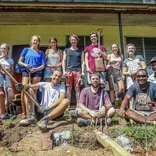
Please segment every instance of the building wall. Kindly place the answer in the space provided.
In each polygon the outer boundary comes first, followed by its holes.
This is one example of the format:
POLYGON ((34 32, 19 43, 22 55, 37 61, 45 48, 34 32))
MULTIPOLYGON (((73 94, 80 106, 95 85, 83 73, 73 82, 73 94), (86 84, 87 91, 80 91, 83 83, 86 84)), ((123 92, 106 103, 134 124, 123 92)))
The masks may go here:
MULTIPOLYGON (((28 44, 30 41, 30 37, 33 35, 37 35, 41 36, 41 45, 48 45, 48 41, 51 36, 55 36, 58 40, 58 45, 63 46, 66 44, 66 35, 76 34, 79 35, 89 35, 90 31, 94 31, 100 26, 82 25, 0 25, 0 43, 7 42, 10 46, 11 49, 12 45, 28 44)), ((123 26, 123 33, 124 39, 128 36, 129 37, 156 37, 156 27, 151 27, 145 26, 139 27, 141 26, 132 26, 134 27, 129 26, 125 26, 124 28, 123 26)), ((117 26, 101 26, 103 29, 102 35, 104 36, 104 44, 109 52, 110 51, 110 47, 112 43, 117 43, 120 45, 119 31, 119 27, 117 26)), ((125 43, 126 45, 125 40, 124 40, 124 45, 125 43)))

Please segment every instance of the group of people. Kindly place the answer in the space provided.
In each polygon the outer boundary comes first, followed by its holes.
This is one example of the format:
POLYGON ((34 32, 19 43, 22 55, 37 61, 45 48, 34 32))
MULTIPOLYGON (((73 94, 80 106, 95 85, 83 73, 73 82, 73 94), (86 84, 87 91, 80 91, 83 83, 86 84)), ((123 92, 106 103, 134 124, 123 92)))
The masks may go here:
MULTIPOLYGON (((19 122, 21 126, 25 126, 36 123, 41 130, 46 130, 48 122, 61 116, 62 116, 65 110, 70 108, 71 93, 73 88, 75 89, 76 100, 76 104, 75 114, 78 119, 77 120, 78 125, 87 125, 92 122, 94 123, 97 118, 99 121, 104 119, 109 123, 115 113, 114 102, 121 94, 126 94, 120 108, 119 115, 136 121, 144 124, 146 117, 146 122, 150 124, 155 124, 156 118, 156 57, 152 58, 151 62, 154 73, 148 78, 148 74, 146 70, 146 64, 144 58, 139 55, 135 55, 136 48, 135 48, 134 44, 128 44, 126 47, 128 58, 124 60, 124 58, 119 48, 118 44, 114 43, 111 47, 112 52, 108 55, 106 48, 102 45, 99 46, 98 35, 96 32, 91 32, 90 35, 91 44, 83 50, 78 47, 79 39, 77 35, 70 35, 69 40, 71 46, 63 51, 58 48, 57 44, 57 40, 54 36, 49 39, 49 46, 45 53, 40 50, 40 37, 36 35, 32 36, 30 43, 30 47, 22 50, 18 63, 21 67, 22 73, 22 83, 24 86, 26 91, 37 101, 37 90, 39 89, 42 93, 42 97, 40 106, 37 111, 43 115, 40 121, 37 124, 35 106, 31 99, 22 91, 21 95, 22 109, 22 113, 27 117, 19 122), (66 82, 66 87, 62 84, 60 84, 62 77, 64 75, 66 82), (118 90, 114 91, 114 83, 118 84, 118 90), (109 93, 105 90, 106 84, 108 81, 109 93), (87 81, 88 87, 84 87, 84 81, 87 81), (132 103, 133 109, 129 107, 129 103, 132 103), (44 82, 40 82, 43 74, 44 82)), ((12 103, 14 96, 9 77, 1 69, 0 74, 0 113, 1 119, 7 118, 5 104, 5 92, 4 88, 6 88, 8 95, 8 103, 12 103)), ((10 72, 14 72, 14 63, 12 59, 8 57, 9 47, 7 44, 1 44, 1 55, 0 64, 10 72)))

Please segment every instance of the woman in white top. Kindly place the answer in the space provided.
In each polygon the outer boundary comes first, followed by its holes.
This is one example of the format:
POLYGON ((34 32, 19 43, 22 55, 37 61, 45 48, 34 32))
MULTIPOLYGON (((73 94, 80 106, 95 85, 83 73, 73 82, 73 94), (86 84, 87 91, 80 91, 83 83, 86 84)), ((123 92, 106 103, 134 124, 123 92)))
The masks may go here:
MULTIPOLYGON (((5 104, 5 98, 6 100, 6 105, 9 104, 11 104, 14 98, 14 94, 11 82, 9 77, 1 70, 0 71, 0 117, 1 119, 5 119, 8 118, 6 113, 5 115, 5 109, 6 111, 5 104), (7 92, 8 96, 9 97, 5 97, 7 92)), ((0 48, 1 56, 4 58, 0 59, 0 63, 2 67, 6 69, 9 73, 13 74, 14 72, 14 62, 12 58, 8 57, 9 49, 10 49, 8 45, 6 43, 2 43, 4 44, 1 44, 0 48)))
POLYGON ((119 89, 118 90, 116 93, 116 99, 117 97, 117 96, 125 91, 124 82, 122 76, 123 59, 123 56, 120 51, 118 44, 112 44, 111 48, 112 52, 112 53, 108 55, 108 64, 110 64, 113 68, 112 76, 114 80, 114 81, 118 86, 119 89))
POLYGON ((49 49, 46 50, 45 54, 47 63, 44 73, 44 80, 47 82, 51 82, 51 77, 54 71, 57 70, 61 71, 62 62, 62 58, 63 58, 62 52, 57 46, 57 42, 58 42, 56 38, 55 37, 51 37, 49 40, 50 46, 49 44, 49 49))

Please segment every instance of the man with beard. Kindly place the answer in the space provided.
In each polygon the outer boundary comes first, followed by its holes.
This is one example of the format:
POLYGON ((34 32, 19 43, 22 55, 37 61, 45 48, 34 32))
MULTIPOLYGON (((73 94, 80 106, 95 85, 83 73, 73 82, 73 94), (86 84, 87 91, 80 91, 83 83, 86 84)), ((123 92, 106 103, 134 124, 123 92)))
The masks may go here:
MULTIPOLYGON (((35 95, 32 89, 39 89, 42 93, 41 107, 39 107, 38 112, 39 112, 45 115, 44 116, 37 124, 37 125, 41 130, 45 130, 47 129, 47 125, 49 121, 57 118, 62 115, 68 106, 69 104, 69 100, 67 99, 65 99, 65 86, 61 84, 60 83, 62 77, 62 73, 59 71, 54 71, 53 75, 52 76, 52 81, 50 82, 40 82, 36 84, 25 86, 29 88, 29 92, 34 98, 35 96, 35 95)), ((31 124, 35 124, 37 120, 36 119, 33 103, 27 98, 27 103, 26 103, 28 115, 27 119, 21 120, 20 123, 21 126, 27 126, 31 124)))
POLYGON ((119 113, 120 116, 126 118, 131 119, 137 122, 141 123, 145 123, 145 119, 147 124, 156 124, 156 84, 154 84, 150 82, 147 81, 148 77, 147 71, 144 69, 139 69, 136 73, 136 80, 137 82, 132 85, 128 90, 121 105, 119 113), (134 109, 128 109, 128 105, 132 96, 134 99, 134 109))
POLYGON ((115 110, 112 106, 109 96, 107 92, 100 88, 99 83, 100 85, 100 76, 96 73, 94 73, 90 75, 91 82, 91 86, 83 89, 81 92, 79 101, 78 106, 75 111, 76 116, 78 117, 77 122, 78 125, 80 126, 84 126, 88 125, 91 121, 93 118, 95 122, 96 117, 97 118, 99 119, 102 118, 106 118, 109 123, 111 119, 110 118, 114 116, 115 112, 115 110))

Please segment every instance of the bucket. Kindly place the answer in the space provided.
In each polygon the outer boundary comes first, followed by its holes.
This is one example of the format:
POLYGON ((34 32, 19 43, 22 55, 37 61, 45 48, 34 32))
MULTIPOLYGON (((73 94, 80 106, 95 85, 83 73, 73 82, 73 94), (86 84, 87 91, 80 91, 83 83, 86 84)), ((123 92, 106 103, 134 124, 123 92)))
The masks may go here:
MULTIPOLYGON (((14 73, 11 75, 15 78, 13 79, 17 79, 15 80, 19 83, 23 82, 22 81, 22 73, 14 73)), ((21 94, 21 91, 17 91, 15 85, 15 83, 11 80, 12 87, 14 92, 14 94, 21 94)))

